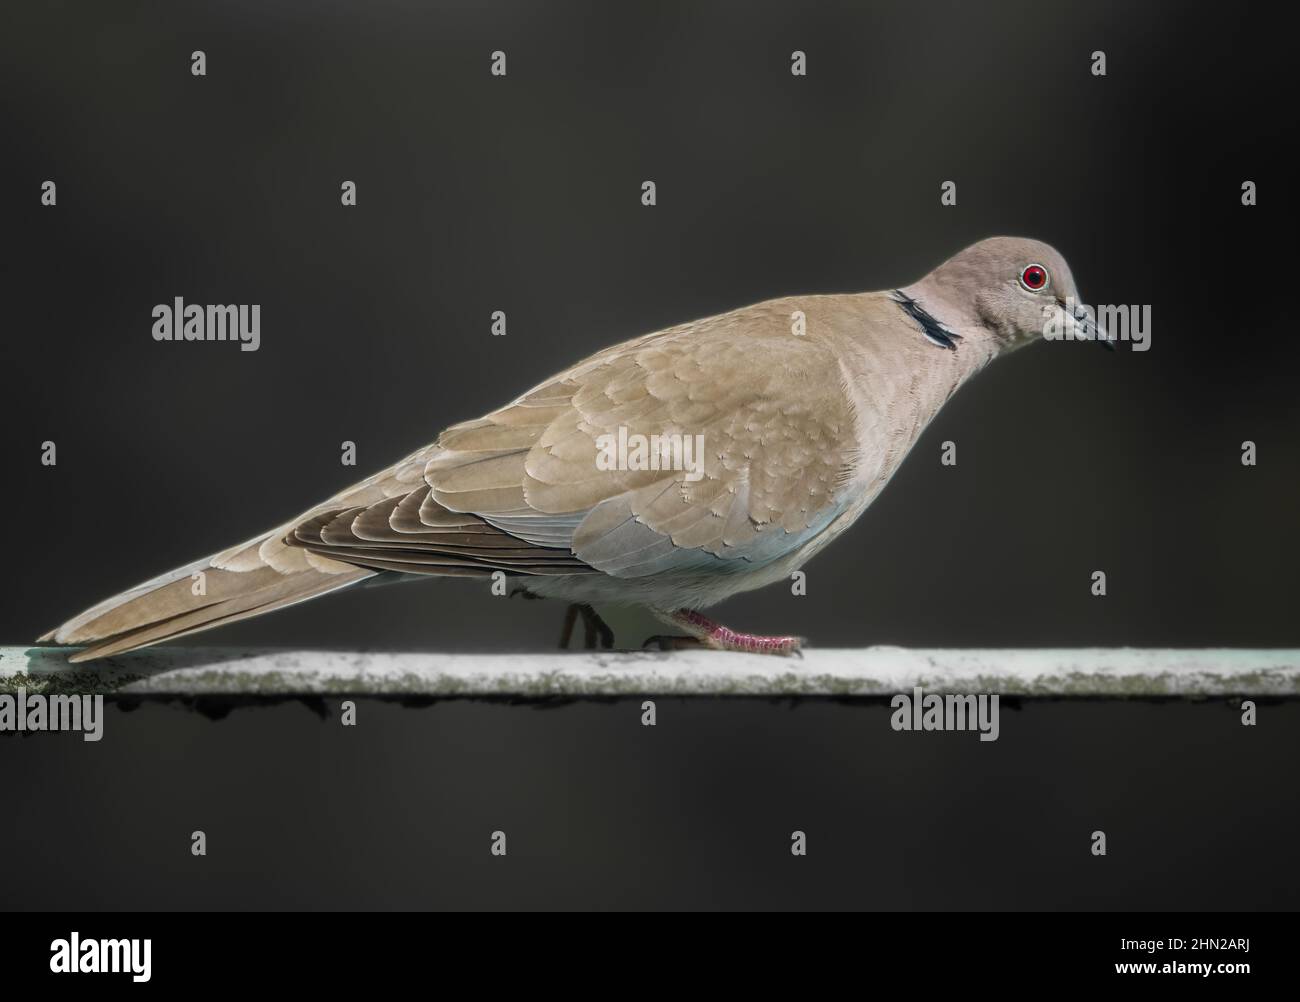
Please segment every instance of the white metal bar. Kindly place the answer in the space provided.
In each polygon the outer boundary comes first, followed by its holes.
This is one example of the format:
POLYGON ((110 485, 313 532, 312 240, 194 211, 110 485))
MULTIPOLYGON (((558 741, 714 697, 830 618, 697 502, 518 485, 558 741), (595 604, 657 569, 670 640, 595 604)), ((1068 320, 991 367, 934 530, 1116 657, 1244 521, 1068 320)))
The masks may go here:
POLYGON ((1035 697, 1123 697, 1300 696, 1300 650, 1080 648, 1058 649, 907 649, 895 647, 809 650, 801 657, 787 658, 706 651, 510 654, 375 653, 278 649, 156 648, 81 665, 67 664, 68 648, 0 647, 0 691, 60 691, 191 696, 207 694, 295 695, 316 694, 549 697, 654 694, 783 696, 887 696, 921 687, 928 692, 989 693, 1035 697))

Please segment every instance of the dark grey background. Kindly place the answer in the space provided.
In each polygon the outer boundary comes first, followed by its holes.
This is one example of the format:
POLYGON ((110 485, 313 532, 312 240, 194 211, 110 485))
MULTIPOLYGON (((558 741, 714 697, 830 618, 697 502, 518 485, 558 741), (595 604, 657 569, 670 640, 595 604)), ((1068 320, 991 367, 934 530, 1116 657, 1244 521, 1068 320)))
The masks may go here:
MULTIPOLYGON (((110 593, 261 531, 608 343, 780 294, 877 289, 910 282, 971 241, 998 233, 1044 238, 1065 253, 1089 301, 1153 305, 1153 350, 1112 356, 1083 344, 1038 345, 1001 362, 957 395, 862 522, 810 565, 806 599, 774 587, 718 607, 733 627, 798 632, 816 644, 1294 646, 1299 450, 1285 133, 1293 131, 1282 24, 1234 5, 1033 4, 50 4, 7 12, 2 61, 6 518, 9 566, 0 640, 20 644, 110 593), (150 308, 180 294, 190 302, 262 304, 262 350, 152 341, 150 308), (342 440, 359 443, 357 470, 338 465, 342 440), (507 50, 509 76, 489 76, 489 52, 507 50), (509 336, 489 336, 492 310, 509 312, 509 336), (339 206, 341 180, 358 182, 359 206, 339 206), (939 206, 940 181, 958 182, 958 207, 939 206), (938 465, 942 440, 958 442, 959 466, 938 465), (641 180, 658 182, 659 206, 640 206, 641 180), (1240 466, 1242 440, 1258 442, 1259 467, 1240 466), (208 77, 189 75, 191 50, 206 50, 208 77), (809 76, 789 75, 794 48, 808 52, 809 76), (58 207, 39 206, 43 180, 58 182, 58 207), (1094 569, 1108 572, 1109 596, 1088 594, 1094 569), (1260 206, 1240 206, 1245 179, 1259 183, 1260 206), (1108 76, 1089 74, 1092 50, 1107 51, 1108 76), (38 462, 45 439, 58 442, 58 467, 38 462)), ((66 748, 55 737, 0 741, 26 780, 0 844, 37 864, 16 905, 396 905, 489 904, 1294 906, 1295 797, 1253 785, 1299 751, 1289 705, 1252 733, 1217 706, 1057 705, 1026 710, 1027 732, 989 748, 955 738, 899 745, 881 708, 700 701, 670 714, 689 737, 644 732, 631 704, 589 704, 553 711, 458 702, 420 711, 374 704, 353 738, 290 707, 237 711, 221 724, 157 707, 111 718, 103 745, 66 748), (540 863, 513 882, 483 885, 484 830, 513 823, 540 863), (1113 827, 1131 876, 1107 885, 1081 847, 1103 815, 1113 827), (901 845, 981 862, 967 884, 926 866, 893 869, 901 845), (789 875, 784 843, 793 826, 814 828, 813 882, 789 875), (216 850, 193 885, 186 837, 203 815, 216 850), (84 876, 38 874, 90 844, 104 854, 84 876), (1239 875, 1243 857, 1270 873, 1268 882, 1239 875)), ((546 650, 558 633, 559 607, 494 599, 477 583, 439 581, 328 597, 188 642, 445 650, 546 650)))
MULTIPOLYGON (((324 721, 299 704, 237 709, 218 723, 175 707, 147 704, 130 713, 111 710, 98 746, 71 734, 0 735, 0 756, 8 777, 0 849, 6 864, 0 906, 23 909, 704 908, 1294 910, 1297 906, 1293 783, 1300 704, 1265 705, 1258 728, 1241 727, 1238 710, 1225 704, 1043 703, 1001 708, 1002 737, 982 745, 973 734, 893 732, 887 704, 660 698, 657 727, 641 727, 639 701, 585 702, 546 708, 458 700, 417 708, 361 700, 356 728, 340 727, 334 703, 324 721), (795 829, 807 834, 808 855, 797 859, 788 851, 795 829), (190 855, 190 832, 207 832, 208 856, 190 855), (1107 831, 1108 856, 1091 856, 1091 832, 1107 831), (491 832, 506 832, 508 856, 490 855, 491 832)), ((1195 935, 1242 934, 1227 920, 1186 926, 1195 935)))

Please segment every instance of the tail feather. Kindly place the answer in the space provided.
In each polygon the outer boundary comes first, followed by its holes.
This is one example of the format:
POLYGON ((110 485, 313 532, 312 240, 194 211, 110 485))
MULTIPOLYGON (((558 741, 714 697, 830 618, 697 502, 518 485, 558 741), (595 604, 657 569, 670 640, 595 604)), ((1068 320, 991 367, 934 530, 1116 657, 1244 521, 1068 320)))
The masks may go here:
POLYGON ((136 599, 154 592, 182 579, 191 580, 194 573, 207 570, 211 564, 206 558, 168 572, 102 601, 39 637, 38 642, 73 644, 78 642, 76 638, 84 631, 88 631, 87 637, 102 636, 102 631, 95 633, 94 624, 115 610, 126 607, 136 599))
POLYGON ((238 599, 227 600, 184 614, 165 619, 131 631, 110 636, 69 657, 70 662, 78 663, 142 648, 289 606, 347 586, 372 575, 370 571, 358 569, 345 574, 328 575, 312 572, 297 575, 293 578, 309 578, 313 580, 288 580, 279 585, 258 589, 238 599))
MULTIPOLYGON (((68 659, 76 663, 137 649, 285 607, 352 584, 373 575, 376 571, 318 557, 310 563, 293 564, 291 570, 281 561, 245 563, 246 570, 229 570, 228 551, 166 573, 98 604, 43 635, 39 641, 71 645, 90 645, 68 659)), ((271 535, 247 544, 256 552, 257 544, 275 538, 271 535)))

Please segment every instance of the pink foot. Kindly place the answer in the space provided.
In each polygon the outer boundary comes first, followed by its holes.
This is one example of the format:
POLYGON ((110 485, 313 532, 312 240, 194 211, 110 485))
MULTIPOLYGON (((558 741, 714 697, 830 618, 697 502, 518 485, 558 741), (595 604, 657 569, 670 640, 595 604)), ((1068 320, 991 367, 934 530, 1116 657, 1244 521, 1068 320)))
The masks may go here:
POLYGON ((676 610, 659 614, 662 619, 681 629, 704 646, 718 650, 785 656, 799 652, 803 643, 802 638, 794 636, 767 636, 736 632, 692 610, 676 610))

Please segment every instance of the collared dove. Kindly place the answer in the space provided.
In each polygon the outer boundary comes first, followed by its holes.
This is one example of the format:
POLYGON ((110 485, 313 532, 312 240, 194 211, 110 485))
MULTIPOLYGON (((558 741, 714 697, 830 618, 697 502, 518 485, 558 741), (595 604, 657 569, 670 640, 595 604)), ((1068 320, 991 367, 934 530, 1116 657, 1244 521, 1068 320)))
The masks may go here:
POLYGON ((957 388, 996 357, 1036 340, 1050 321, 1077 337, 1104 337, 1064 304, 1079 297, 1062 255, 1040 241, 993 237, 966 248, 915 284, 878 293, 780 297, 605 348, 484 417, 447 428, 435 443, 262 535, 109 598, 42 637, 40 641, 87 646, 70 660, 82 661, 139 648, 293 604, 381 575, 507 576, 526 595, 564 599, 584 609, 595 602, 646 606, 695 641, 711 648, 785 654, 798 649, 799 637, 739 634, 705 618, 699 610, 739 593, 784 580, 849 527, 886 485, 924 429, 957 388))

